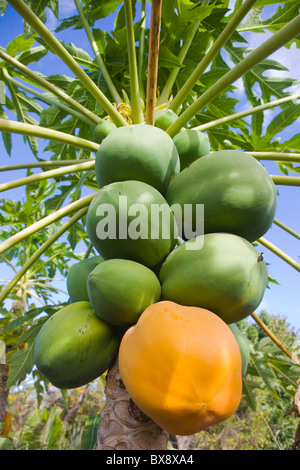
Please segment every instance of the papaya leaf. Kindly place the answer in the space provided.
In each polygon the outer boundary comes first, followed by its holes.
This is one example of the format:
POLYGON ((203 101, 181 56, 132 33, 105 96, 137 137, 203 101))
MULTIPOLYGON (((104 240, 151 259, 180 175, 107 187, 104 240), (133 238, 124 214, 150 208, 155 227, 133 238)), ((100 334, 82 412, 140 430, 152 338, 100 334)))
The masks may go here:
POLYGON ((177 67, 182 67, 184 66, 173 53, 169 50, 167 46, 163 45, 160 49, 159 58, 159 66, 164 67, 170 68, 177 67))
POLYGON ((245 399, 248 406, 254 411, 256 411, 256 396, 254 392, 253 391, 255 387, 251 382, 244 377, 243 380, 243 395, 245 399))
POLYGON ((26 38, 24 34, 23 34, 16 37, 7 45, 6 50, 7 54, 8 54, 13 57, 22 52, 27 51, 32 47, 34 43, 36 38, 36 34, 28 38, 26 38))
POLYGON ((29 50, 25 52, 24 52, 18 56, 18 61, 27 66, 28 65, 32 63, 37 62, 45 56, 48 52, 47 48, 43 46, 39 46, 37 47, 33 47, 29 50))
POLYGON ((297 0, 285 2, 284 1, 283 6, 279 5, 275 12, 269 18, 264 20, 260 17, 264 7, 257 7, 258 5, 248 14, 247 20, 238 27, 238 31, 249 31, 264 32, 266 29, 273 32, 279 29, 288 22, 295 18, 299 14, 300 10, 299 2, 297 0))
POLYGON ((271 137, 285 131, 287 127, 293 124, 298 118, 300 114, 300 104, 296 104, 284 109, 278 114, 274 118, 267 127, 266 131, 266 135, 271 137))
POLYGON ((35 339, 42 325, 41 321, 36 324, 37 325, 32 325, 26 334, 22 337, 22 341, 27 343, 26 347, 19 349, 15 352, 8 356, 7 362, 9 366, 9 371, 10 371, 7 383, 8 388, 16 384, 25 379, 26 375, 31 372, 34 365, 34 349, 35 339))
POLYGON ((86 422, 86 424, 83 429, 82 437, 80 447, 81 450, 93 450, 96 444, 97 440, 97 432, 99 425, 100 419, 100 415, 96 415, 89 417, 86 422))
POLYGON ((275 380, 274 373, 269 369, 271 368, 266 367, 265 361, 264 358, 258 358, 253 355, 252 358, 254 365, 255 368, 261 378, 273 397, 279 399, 280 399, 274 388, 274 378, 275 380))

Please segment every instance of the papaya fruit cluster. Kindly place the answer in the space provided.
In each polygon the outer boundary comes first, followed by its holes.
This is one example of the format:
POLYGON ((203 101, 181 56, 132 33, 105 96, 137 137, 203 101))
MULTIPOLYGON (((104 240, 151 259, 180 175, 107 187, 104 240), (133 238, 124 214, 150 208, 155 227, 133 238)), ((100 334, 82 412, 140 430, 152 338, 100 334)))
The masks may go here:
POLYGON ((276 187, 262 165, 250 155, 236 150, 210 151, 208 136, 195 129, 184 129, 172 139, 165 131, 177 117, 173 112, 162 110, 156 113, 154 126, 139 124, 117 128, 108 121, 101 121, 93 136, 100 144, 96 155, 95 172, 99 189, 88 210, 86 221, 87 234, 98 255, 74 264, 69 271, 66 282, 71 303, 47 320, 38 335, 35 347, 36 367, 58 388, 73 388, 88 383, 104 373, 113 361, 118 357, 121 377, 133 401, 162 428, 173 434, 192 434, 227 418, 238 408, 242 392, 242 377, 246 372, 249 359, 249 346, 236 323, 249 315, 259 306, 267 286, 268 274, 264 259, 252 244, 271 227, 276 208, 276 187))

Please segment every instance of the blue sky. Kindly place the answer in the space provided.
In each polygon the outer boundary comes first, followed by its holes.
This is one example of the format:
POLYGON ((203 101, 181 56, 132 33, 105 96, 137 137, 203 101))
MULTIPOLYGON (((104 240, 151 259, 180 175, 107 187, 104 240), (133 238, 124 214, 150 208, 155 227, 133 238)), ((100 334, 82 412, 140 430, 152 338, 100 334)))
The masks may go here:
MULTIPOLYGON (((263 252, 270 273, 280 285, 271 284, 265 295, 261 304, 255 313, 259 313, 262 309, 266 309, 268 313, 286 317, 289 323, 297 329, 300 328, 300 300, 299 287, 300 273, 264 247, 257 247, 259 252, 263 252)), ((276 218, 300 234, 300 220, 299 213, 300 187, 278 186, 279 194, 277 204, 276 218)), ((299 262, 299 240, 284 231, 274 224, 265 236, 265 238, 280 248, 293 258, 299 262)), ((0 20, 0 46, 5 47, 16 36, 23 33, 22 21, 9 5, 7 12, 0 20)), ((35 161, 28 147, 24 146, 22 137, 14 134, 12 154, 9 158, 7 154, 0 139, 0 165, 35 161)), ((272 57, 288 67, 290 76, 296 78, 300 76, 299 61, 294 58, 296 53, 300 59, 300 50, 289 50, 284 49, 276 53, 272 57)), ((42 65, 34 64, 32 69, 46 73, 55 73, 71 75, 64 64, 50 53, 47 58, 43 60, 42 65)), ((59 38, 67 42, 71 39, 77 46, 87 50, 92 54, 88 41, 83 31, 68 31, 59 33, 59 38)), ((69 1, 60 2, 63 6, 62 16, 75 15, 74 1, 69 1)), ((16 172, 0 173, 0 182, 25 176, 25 170, 16 172)), ((23 188, 16 188, 1 195, 16 201, 23 196, 23 188)), ((285 141, 292 135, 299 132, 299 123, 288 128, 286 134, 282 137, 285 141)), ((270 174, 279 174, 276 165, 271 162, 263 162, 270 174)), ((49 14, 47 25, 52 31, 55 27, 56 21, 53 15, 49 14)), ((10 270, 2 269, 1 278, 11 278, 12 274, 10 270)), ((102 20, 99 27, 110 30, 111 24, 107 26, 107 20, 102 20)), ((65 289, 65 281, 59 281, 59 288, 65 289)), ((40 144, 42 149, 45 143, 41 139, 40 144)), ((251 46, 259 45, 250 43, 251 46)), ((263 41, 263 37, 257 40, 263 41)))

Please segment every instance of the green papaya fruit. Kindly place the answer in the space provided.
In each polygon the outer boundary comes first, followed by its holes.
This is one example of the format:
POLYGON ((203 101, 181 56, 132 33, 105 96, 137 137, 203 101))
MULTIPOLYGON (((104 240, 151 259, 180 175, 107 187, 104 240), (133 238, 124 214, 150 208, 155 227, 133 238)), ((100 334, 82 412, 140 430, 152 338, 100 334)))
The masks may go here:
POLYGON ((176 244, 178 235, 173 213, 162 195, 154 188, 144 182, 129 180, 131 181, 116 182, 101 188, 89 206, 86 219, 86 228, 89 239, 100 255, 105 259, 117 258, 133 260, 152 268, 158 265, 166 257, 176 244))
POLYGON ((171 125, 178 117, 176 113, 170 109, 164 108, 165 109, 158 110, 155 112, 154 123, 155 126, 162 129, 163 130, 167 130, 171 125))
POLYGON ((185 169, 170 183, 165 196, 170 206, 177 204, 182 210, 176 216, 178 225, 182 224, 183 239, 189 238, 185 234, 187 226, 195 226, 197 220, 195 209, 197 205, 204 205, 204 211, 203 227, 204 233, 227 232, 238 235, 252 242, 265 234, 270 227, 274 218, 276 209, 276 197, 277 191, 274 183, 270 176, 260 162, 247 153, 235 150, 224 150, 213 152, 198 159, 185 169), (193 208, 193 216, 184 218, 184 204, 193 208))
POLYGON ((100 319, 92 309, 90 303, 84 301, 71 304, 58 311, 47 320, 37 335, 34 352, 34 358, 37 369, 55 386, 61 389, 67 389, 80 387, 94 380, 105 372, 118 352, 119 340, 112 326, 100 319))
POLYGON ((117 126, 111 121, 106 119, 102 119, 96 126, 93 132, 92 136, 93 142, 101 144, 107 135, 117 128, 117 126))
POLYGON ((170 253, 162 265, 160 271, 159 276, 162 286, 162 299, 171 301, 188 306, 196 306, 210 310, 219 316, 228 324, 237 322, 251 314, 259 305, 263 297, 268 281, 268 274, 265 262, 250 242, 234 234, 222 233, 217 233, 199 236, 182 244, 170 253))
POLYGON ((100 146, 96 154, 95 169, 96 177, 99 188, 117 181, 134 180, 145 182, 155 188, 162 193, 164 193, 169 183, 180 170, 180 165, 178 153, 175 145, 171 137, 161 129, 150 125, 142 124, 135 124, 118 128, 107 136, 100 146))
POLYGON ((87 290, 87 280, 88 276, 93 269, 100 263, 105 260, 100 256, 92 256, 91 258, 87 258, 80 261, 72 265, 69 270, 66 281, 67 289, 71 302, 89 301, 87 290))
POLYGON ((70 297, 71 302, 87 301, 89 300, 87 290, 87 280, 88 276, 93 269, 100 263, 104 261, 101 256, 93 256, 93 257, 82 260, 76 263, 71 266, 67 275, 66 282, 67 290, 70 297))
POLYGON ((196 129, 185 129, 180 132, 174 136, 173 140, 176 146, 179 155, 180 161, 180 166, 181 170, 187 167, 196 160, 209 153, 210 151, 210 145, 208 137, 205 133, 201 132, 196 129))
POLYGON ((245 376, 247 371, 248 366, 250 357, 250 352, 249 341, 241 331, 239 327, 234 323, 228 325, 235 337, 239 347, 241 353, 242 363, 242 376, 245 376))
POLYGON ((15 450, 13 442, 11 438, 5 437, 0 436, 0 450, 15 450))
POLYGON ((158 301, 161 294, 161 288, 160 283, 157 277, 149 268, 134 261, 122 259, 112 259, 103 262, 94 269, 89 275, 87 283, 89 299, 92 307, 96 314, 102 319, 114 325, 122 327, 126 327, 136 323, 142 312, 150 305, 158 301))

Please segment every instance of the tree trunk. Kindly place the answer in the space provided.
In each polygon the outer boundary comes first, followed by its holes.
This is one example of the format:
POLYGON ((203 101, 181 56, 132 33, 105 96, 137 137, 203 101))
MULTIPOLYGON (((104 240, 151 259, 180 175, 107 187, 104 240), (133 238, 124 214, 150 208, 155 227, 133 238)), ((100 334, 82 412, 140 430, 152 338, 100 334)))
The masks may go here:
MULTIPOLYGON (((8 378, 8 368, 7 364, 1 363, 0 364, 0 422, 4 422, 6 412, 7 404, 7 400, 9 391, 6 387, 6 383, 8 378)), ((1 435, 1 430, 0 433, 1 435)))
POLYGON ((166 450, 169 436, 167 432, 164 431, 142 412, 132 401, 122 381, 117 361, 108 372, 105 391, 106 395, 106 403, 101 414, 100 424, 98 430, 98 439, 97 450, 166 450))

